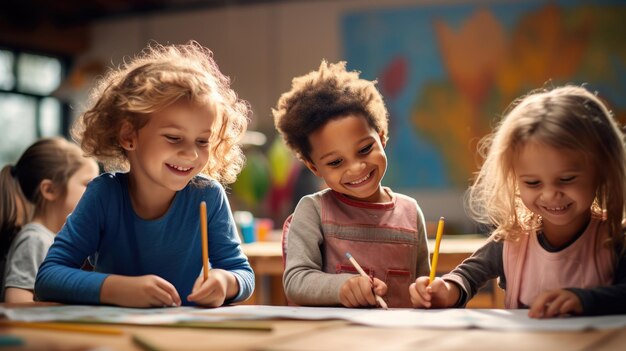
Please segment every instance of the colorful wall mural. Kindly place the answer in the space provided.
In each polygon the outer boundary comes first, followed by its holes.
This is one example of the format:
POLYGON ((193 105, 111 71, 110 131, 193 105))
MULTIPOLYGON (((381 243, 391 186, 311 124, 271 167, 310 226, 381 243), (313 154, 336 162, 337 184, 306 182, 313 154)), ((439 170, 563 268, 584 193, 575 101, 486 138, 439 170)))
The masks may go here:
POLYGON ((364 78, 377 79, 390 113, 390 138, 387 148, 389 167, 384 183, 398 189, 423 189, 466 188, 480 161, 475 153, 477 141, 491 129, 509 104, 517 97, 533 89, 566 84, 584 84, 606 99, 622 122, 626 122, 626 3, 622 1, 514 1, 473 4, 445 5, 434 4, 411 7, 361 11, 346 13, 341 20, 343 55, 349 68, 361 71, 364 78))

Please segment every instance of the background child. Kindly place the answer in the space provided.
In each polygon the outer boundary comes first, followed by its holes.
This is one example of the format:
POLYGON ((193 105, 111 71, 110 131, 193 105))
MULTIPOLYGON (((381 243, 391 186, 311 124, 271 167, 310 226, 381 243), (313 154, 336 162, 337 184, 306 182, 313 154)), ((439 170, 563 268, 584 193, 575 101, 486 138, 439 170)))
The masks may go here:
POLYGON ((429 273, 429 260, 425 224, 422 212, 414 199, 393 192, 380 184, 386 171, 387 161, 384 149, 388 133, 387 110, 374 82, 358 78, 360 73, 346 71, 344 62, 329 65, 323 60, 318 71, 293 79, 291 91, 282 95, 274 112, 275 124, 287 144, 316 176, 321 177, 330 188, 302 198, 296 208, 288 230, 286 266, 283 279, 286 296, 291 302, 301 305, 341 305, 348 307, 376 305, 375 294, 383 296, 389 307, 410 307, 408 287, 416 276, 429 273), (361 277, 345 256, 348 251, 374 279, 361 277))
POLYGON ((89 181, 98 175, 98 166, 92 158, 83 157, 82 152, 78 146, 62 138, 45 138, 37 141, 26 149, 15 165, 6 165, 0 173, 0 199, 2 199, 2 210, 0 214, 0 254, 7 259, 4 268, 3 293, 5 302, 24 302, 33 301, 34 284, 37 271, 54 239, 70 212, 75 208, 89 181))
POLYGON ((243 163, 243 156, 237 143, 247 127, 249 108, 229 87, 229 80, 219 71, 210 51, 193 42, 184 45, 150 45, 136 58, 106 76, 94 96, 95 104, 82 115, 73 132, 87 154, 96 156, 109 169, 128 169, 127 173, 106 173, 91 182, 81 201, 57 237, 37 276, 35 290, 38 298, 69 303, 106 304, 135 307, 193 304, 215 306, 248 298, 254 289, 254 276, 242 249, 224 189, 220 184, 233 182, 243 163), (199 206, 203 200, 207 203, 209 255, 212 268, 207 281, 203 280, 199 206), (94 272, 80 271, 80 265, 87 256, 93 258, 94 272))
POLYGON ((626 312, 626 261, 624 257, 624 235, 621 224, 625 210, 626 164, 623 135, 606 106, 598 97, 581 87, 565 86, 548 91, 542 90, 526 96, 506 115, 495 131, 482 142, 481 151, 486 152, 485 162, 468 192, 469 211, 477 221, 493 225, 495 229, 489 241, 449 274, 437 279, 428 287, 428 277, 419 277, 412 286, 411 299, 415 307, 462 307, 487 280, 498 277, 500 287, 506 289, 505 308, 530 308, 528 316, 538 318, 577 314, 614 314, 626 312))

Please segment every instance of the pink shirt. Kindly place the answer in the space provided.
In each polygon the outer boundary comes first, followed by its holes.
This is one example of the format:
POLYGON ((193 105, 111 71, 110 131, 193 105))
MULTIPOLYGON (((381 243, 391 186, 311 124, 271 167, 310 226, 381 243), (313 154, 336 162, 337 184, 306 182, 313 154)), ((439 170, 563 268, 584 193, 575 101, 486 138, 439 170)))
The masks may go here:
POLYGON ((587 228, 576 241, 564 249, 557 252, 548 252, 541 246, 535 233, 524 235, 517 241, 505 240, 503 254, 504 273, 507 281, 505 300, 505 308, 520 308, 524 306, 531 306, 535 298, 541 293, 548 290, 568 288, 589 288, 611 285, 613 281, 615 261, 614 253, 612 249, 603 244, 608 238, 608 233, 606 225, 602 220, 593 216, 587 228))

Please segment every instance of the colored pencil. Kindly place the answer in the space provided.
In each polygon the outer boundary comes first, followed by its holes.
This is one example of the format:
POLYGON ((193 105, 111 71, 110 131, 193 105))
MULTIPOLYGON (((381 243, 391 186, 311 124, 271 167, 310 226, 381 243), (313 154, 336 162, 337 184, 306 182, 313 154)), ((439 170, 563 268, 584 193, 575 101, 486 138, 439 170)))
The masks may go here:
POLYGON ((429 279, 429 285, 434 280, 436 273, 437 266, 441 239, 442 237, 445 221, 445 217, 440 217, 437 230, 435 246, 433 254, 431 269, 429 279))
POLYGON ((138 346, 143 350, 148 351, 160 351, 160 349, 144 339, 144 338, 139 336, 136 334, 132 334, 131 338, 133 343, 138 346))
POLYGON ((203 268, 203 272, 204 282, 208 279, 209 268, 208 261, 208 244, 207 221, 207 217, 206 202, 202 201, 200 204, 200 216, 201 232, 202 252, 203 268))
POLYGON ((22 328, 41 329, 54 330, 101 334, 119 335, 124 333, 122 329, 103 326, 86 325, 62 322, 28 322, 4 320, 0 322, 0 327, 11 327, 22 328))
POLYGON ((274 330, 271 322, 262 320, 256 321, 236 321, 215 321, 217 322, 184 321, 173 324, 166 324, 158 325, 159 327, 178 328, 187 328, 210 329, 238 330, 268 332, 274 330))
MULTIPOLYGON (((346 253, 346 256, 358 272, 364 277, 368 278, 373 284, 371 277, 368 275, 366 273, 358 263, 352 256, 350 253, 346 253)), ((376 299, 380 306, 384 309, 388 309, 388 307, 385 301, 379 296, 375 294, 376 299)))

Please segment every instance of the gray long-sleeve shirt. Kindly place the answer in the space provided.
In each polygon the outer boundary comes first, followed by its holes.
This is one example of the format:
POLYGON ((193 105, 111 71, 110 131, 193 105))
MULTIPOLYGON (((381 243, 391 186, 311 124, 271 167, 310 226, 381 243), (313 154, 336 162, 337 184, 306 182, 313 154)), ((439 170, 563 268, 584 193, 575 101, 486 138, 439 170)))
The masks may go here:
MULTIPOLYGON (((370 255, 377 255, 376 259, 366 257, 372 261, 384 262, 387 255, 380 249, 383 241, 405 242, 415 248, 410 256, 394 257, 394 259, 408 260, 404 266, 411 266, 412 276, 406 276, 406 304, 410 305, 408 294, 409 285, 417 276, 428 275, 430 268, 425 225, 423 215, 415 200, 400 194, 393 194, 392 204, 368 204, 350 200, 350 205, 343 202, 342 207, 323 208, 324 197, 329 201, 329 197, 337 195, 325 190, 317 193, 303 197, 296 208, 289 228, 287 244, 286 264, 283 281, 286 296, 290 301, 299 305, 324 306, 340 305, 339 291, 342 285, 356 274, 345 273, 341 270, 330 273, 324 269, 328 259, 324 251, 331 235, 333 240, 337 238, 337 231, 342 232, 346 245, 351 246, 350 240, 354 242, 354 246, 350 250, 366 247, 370 255), (343 218, 338 221, 332 218, 334 212, 341 212, 337 216, 343 218), (358 218, 367 218, 368 222, 361 222, 358 218), (331 233, 324 231, 332 227, 331 233)), ((384 282, 383 272, 388 272, 384 263, 373 268, 384 282)))

